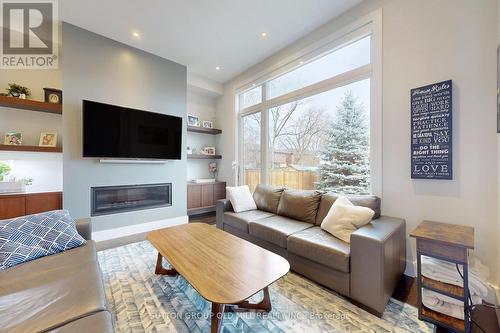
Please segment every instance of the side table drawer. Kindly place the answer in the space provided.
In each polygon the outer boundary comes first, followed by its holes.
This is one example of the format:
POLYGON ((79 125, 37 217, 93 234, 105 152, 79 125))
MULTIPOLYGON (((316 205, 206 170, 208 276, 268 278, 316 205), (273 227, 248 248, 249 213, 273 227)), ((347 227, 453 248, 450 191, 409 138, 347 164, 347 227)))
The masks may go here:
POLYGON ((435 242, 421 239, 417 239, 417 251, 424 255, 436 256, 443 259, 447 259, 455 261, 461 263, 467 264, 467 249, 435 242))

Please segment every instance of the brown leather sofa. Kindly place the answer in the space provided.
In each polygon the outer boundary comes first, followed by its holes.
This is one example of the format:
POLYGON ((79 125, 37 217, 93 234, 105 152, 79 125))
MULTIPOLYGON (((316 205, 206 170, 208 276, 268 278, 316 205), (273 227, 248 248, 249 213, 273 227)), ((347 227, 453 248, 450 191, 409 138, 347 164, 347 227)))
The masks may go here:
POLYGON ((0 271, 0 332, 54 332, 63 333, 86 332, 114 332, 112 314, 108 311, 102 279, 96 253, 95 243, 91 239, 91 223, 90 219, 77 220, 76 226, 80 235, 87 240, 87 244, 61 253, 44 257, 31 261, 0 271))
POLYGON ((298 191, 259 185, 253 195, 258 209, 239 213, 233 212, 230 200, 218 200, 216 208, 217 227, 239 237, 250 241, 288 259, 292 270, 316 282, 332 289, 350 298, 352 302, 379 316, 381 315, 405 268, 406 249, 405 220, 397 218, 380 216, 380 199, 375 196, 347 196, 356 205, 368 207, 375 211, 375 215, 371 223, 355 231, 351 236, 350 244, 344 242, 321 229, 320 225, 337 197, 334 193, 323 193, 316 191, 298 191))

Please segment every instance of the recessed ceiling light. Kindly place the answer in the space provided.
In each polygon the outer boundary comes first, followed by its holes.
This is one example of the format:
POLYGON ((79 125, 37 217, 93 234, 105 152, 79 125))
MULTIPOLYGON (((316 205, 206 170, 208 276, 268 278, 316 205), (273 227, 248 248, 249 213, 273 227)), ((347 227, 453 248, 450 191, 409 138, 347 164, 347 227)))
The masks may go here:
POLYGON ((138 32, 133 32, 132 35, 137 38, 141 36, 140 35, 138 32))
POLYGON ((301 66, 304 62, 305 61, 300 61, 299 63, 301 66))
POLYGON ((215 68, 218 72, 221 68, 220 66, 216 66, 215 68))
POLYGON ((263 37, 267 37, 267 33, 265 32, 261 32, 261 36, 263 37))

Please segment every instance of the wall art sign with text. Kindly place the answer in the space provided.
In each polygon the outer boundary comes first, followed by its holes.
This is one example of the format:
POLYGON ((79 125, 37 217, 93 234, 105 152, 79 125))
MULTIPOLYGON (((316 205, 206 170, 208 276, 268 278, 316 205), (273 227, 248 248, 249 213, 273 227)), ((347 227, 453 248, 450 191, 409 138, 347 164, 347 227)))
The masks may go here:
POLYGON ((452 81, 450 80, 417 88, 411 90, 411 179, 453 179, 452 150, 452 81))

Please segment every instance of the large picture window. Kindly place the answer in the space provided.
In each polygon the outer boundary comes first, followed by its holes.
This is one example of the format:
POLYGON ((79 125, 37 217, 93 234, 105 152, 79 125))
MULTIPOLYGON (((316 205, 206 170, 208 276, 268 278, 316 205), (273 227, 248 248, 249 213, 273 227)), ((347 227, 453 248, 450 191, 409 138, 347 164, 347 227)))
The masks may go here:
POLYGON ((262 166, 261 161, 261 116, 260 111, 256 113, 250 114, 242 117, 243 143, 243 159, 242 164, 244 183, 249 185, 251 191, 253 192, 256 186, 261 183, 261 170, 262 166))
POLYGON ((252 191, 257 184, 261 183, 295 189, 316 189, 348 194, 367 194, 372 192, 371 151, 371 140, 372 70, 371 66, 372 34, 368 33, 357 37, 330 51, 312 58, 307 62, 300 61, 296 67, 239 93, 240 134, 240 183, 247 184, 252 191))

